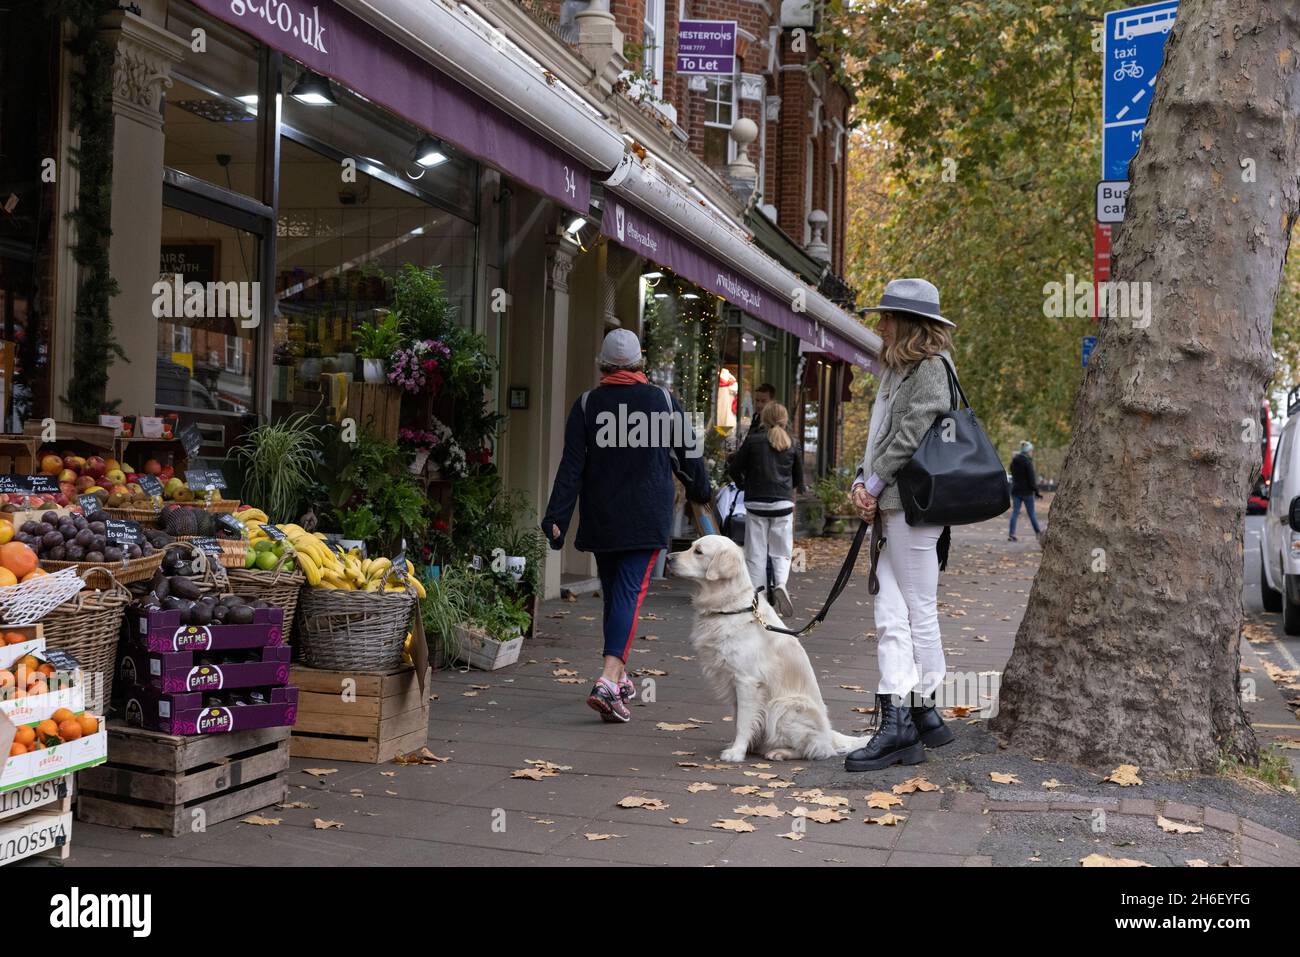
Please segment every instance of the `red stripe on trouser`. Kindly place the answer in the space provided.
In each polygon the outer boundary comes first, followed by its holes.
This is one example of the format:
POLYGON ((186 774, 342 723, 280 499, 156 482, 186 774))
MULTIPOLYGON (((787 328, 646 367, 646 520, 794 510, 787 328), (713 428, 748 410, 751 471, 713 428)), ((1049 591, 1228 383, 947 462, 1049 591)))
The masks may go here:
POLYGON ((644 573, 637 599, 634 605, 630 629, 621 658, 625 663, 630 652, 630 647, 636 632, 640 608, 648 589, 648 583, 660 550, 652 551, 644 573))

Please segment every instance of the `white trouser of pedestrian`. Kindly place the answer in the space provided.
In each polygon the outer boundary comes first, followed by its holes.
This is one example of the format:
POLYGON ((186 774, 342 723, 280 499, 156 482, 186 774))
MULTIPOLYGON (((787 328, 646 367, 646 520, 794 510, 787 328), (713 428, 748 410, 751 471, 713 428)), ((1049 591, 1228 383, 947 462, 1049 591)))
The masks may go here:
POLYGON ((747 512, 744 549, 747 568, 754 588, 765 588, 767 583, 767 561, 771 559, 775 587, 786 588, 792 558, 794 518, 793 513, 779 516, 765 516, 753 510, 752 505, 747 512))
POLYGON ((937 611, 938 559, 936 545, 942 531, 941 526, 909 526, 901 509, 883 511, 885 546, 881 552, 877 573, 880 589, 873 602, 881 677, 877 693, 903 696, 913 691, 929 696, 943 683, 946 669, 937 611))

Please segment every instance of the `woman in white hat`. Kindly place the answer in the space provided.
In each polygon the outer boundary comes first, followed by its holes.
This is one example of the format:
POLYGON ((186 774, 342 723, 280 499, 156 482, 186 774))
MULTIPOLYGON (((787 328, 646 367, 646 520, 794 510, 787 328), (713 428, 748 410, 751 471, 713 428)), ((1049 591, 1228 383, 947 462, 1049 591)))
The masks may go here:
POLYGON ((935 708, 933 696, 944 680, 946 669, 937 616, 938 547, 942 526, 908 526, 895 480, 940 412, 950 409, 951 395, 944 360, 950 361, 952 322, 940 314, 938 289, 924 279, 891 280, 878 305, 867 310, 881 313, 877 329, 882 341, 880 374, 865 453, 850 494, 864 520, 882 522, 885 545, 880 554, 877 576, 880 588, 874 602, 880 679, 877 690, 878 727, 868 744, 846 756, 846 771, 862 771, 925 761, 925 748, 947 744, 954 738, 935 708))

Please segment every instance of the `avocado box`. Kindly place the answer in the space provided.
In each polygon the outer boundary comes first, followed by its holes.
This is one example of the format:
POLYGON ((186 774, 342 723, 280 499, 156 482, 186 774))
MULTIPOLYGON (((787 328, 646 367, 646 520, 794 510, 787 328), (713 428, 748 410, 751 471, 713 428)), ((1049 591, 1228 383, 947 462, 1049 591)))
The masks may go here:
POLYGON ((240 649, 282 645, 284 641, 284 611, 279 608, 253 608, 254 616, 252 624, 185 625, 181 623, 181 612, 175 609, 144 612, 131 608, 127 613, 131 641, 144 650, 151 652, 173 652, 240 649))
POLYGON ((134 642, 123 643, 118 672, 120 682, 130 687, 151 688, 162 693, 179 693, 265 686, 283 685, 288 682, 291 648, 287 645, 272 645, 249 649, 239 649, 229 653, 199 651, 155 652, 136 647, 134 642))
POLYGON ((296 720, 298 701, 298 688, 290 686, 215 692, 164 693, 148 688, 132 688, 125 696, 123 713, 127 724, 174 735, 224 733, 271 727, 292 726, 296 720), (254 695, 259 695, 263 703, 259 703, 254 695))

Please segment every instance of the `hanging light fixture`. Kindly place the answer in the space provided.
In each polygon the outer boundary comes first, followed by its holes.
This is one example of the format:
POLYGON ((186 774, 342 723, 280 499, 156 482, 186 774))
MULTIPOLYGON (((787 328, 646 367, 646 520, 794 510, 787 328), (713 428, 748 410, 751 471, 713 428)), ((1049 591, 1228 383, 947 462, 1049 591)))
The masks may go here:
POLYGON ((303 104, 314 106, 328 106, 337 104, 329 79, 308 70, 303 72, 296 82, 290 92, 291 96, 303 104))
POLYGON ((446 162, 448 158, 441 143, 429 136, 423 136, 415 147, 414 156, 415 162, 426 169, 431 168, 446 162))

